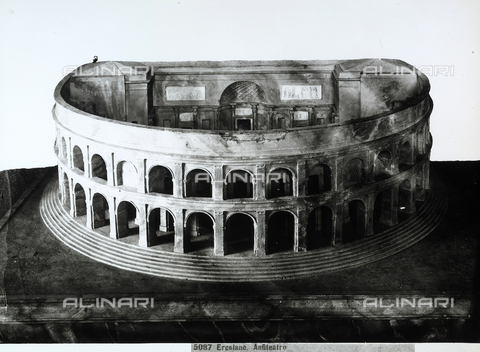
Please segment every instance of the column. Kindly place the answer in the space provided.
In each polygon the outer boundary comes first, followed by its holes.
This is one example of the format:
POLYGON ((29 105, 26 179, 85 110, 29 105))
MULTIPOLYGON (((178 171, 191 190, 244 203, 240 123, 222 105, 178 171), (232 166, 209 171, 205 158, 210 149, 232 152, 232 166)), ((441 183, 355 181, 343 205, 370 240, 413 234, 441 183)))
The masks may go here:
POLYGON ((67 156, 67 164, 70 169, 74 168, 73 167, 73 159, 72 154, 73 156, 71 139, 70 136, 67 140, 67 151, 68 149, 67 156))
POLYGON ((428 161, 423 164, 423 171, 424 189, 426 190, 430 189, 430 177, 429 179, 430 171, 430 162, 428 161))
POLYGON ((177 253, 185 253, 186 251, 186 242, 184 236, 184 213, 183 209, 175 209, 175 224, 174 247, 174 252, 177 253))
POLYGON ((339 158, 335 158, 335 168, 336 170, 335 175, 332 179, 332 186, 333 190, 337 191, 341 191, 340 192, 344 190, 343 184, 344 166, 344 162, 343 157, 337 157, 339 158))
POLYGON ((426 197, 425 196, 425 180, 424 169, 422 165, 417 171, 416 176, 415 174, 416 179, 415 198, 416 201, 424 201, 426 197))
POLYGON ((142 159, 137 161, 138 175, 138 182, 137 191, 140 193, 146 193, 146 159, 142 159))
POLYGON ((397 185, 391 189, 391 217, 390 222, 391 220, 391 225, 394 226, 398 224, 398 219, 399 199, 399 186, 397 185))
POLYGON ((296 252, 305 252, 307 249, 307 212, 306 208, 298 208, 297 210, 296 231, 295 231, 294 250, 296 252))
POLYGON ((73 217, 77 216, 76 215, 76 200, 74 194, 75 194, 75 190, 73 186, 73 181, 69 176, 68 178, 69 187, 70 207, 70 215, 73 217))
POLYGON ((219 211, 215 211, 214 216, 215 220, 214 233, 214 255, 217 256, 224 256, 225 254, 225 236, 224 231, 225 233, 224 220, 224 213, 219 211))
POLYGON ((214 200, 220 200, 220 201, 224 199, 223 194, 224 177, 223 176, 223 166, 221 165, 215 165, 214 168, 214 173, 212 183, 213 190, 212 195, 214 200))
POLYGON ((365 215, 366 213, 365 226, 365 236, 369 236, 374 234, 373 227, 373 219, 375 200, 375 195, 376 194, 372 193, 368 195, 368 196, 365 203, 366 208, 365 215))
POLYGON ((342 232, 343 222, 343 218, 344 206, 343 201, 336 203, 335 207, 334 216, 334 236, 332 245, 341 244, 343 241, 342 232))
POLYGON ((194 106, 193 108, 192 106, 193 118, 193 128, 196 129, 200 127, 201 129, 201 123, 200 126, 197 122, 198 108, 199 107, 194 106))
POLYGON ((117 232, 117 217, 116 210, 117 202, 116 198, 112 198, 112 201, 107 205, 109 205, 110 225, 110 238, 114 239, 118 239, 117 232))
POLYGON ((295 108, 290 108, 289 111, 289 120, 287 126, 286 124, 286 128, 289 128, 293 126, 294 116, 295 108))
POLYGON ((314 120, 313 107, 315 106, 309 105, 311 106, 307 106, 308 116, 308 125, 311 126, 316 125, 316 124, 314 120))
POLYGON ((61 196, 61 199, 62 205, 66 203, 65 191, 64 186, 64 181, 63 170, 60 166, 60 164, 59 164, 57 169, 58 175, 59 188, 61 196))
POLYGON ((139 236, 138 245, 141 247, 148 247, 147 234, 147 205, 141 203, 138 207, 139 211, 136 215, 136 222, 139 226, 139 236))
POLYGON ((167 219, 167 210, 163 208, 160 208, 159 213, 160 211, 160 221, 159 230, 162 232, 167 232, 168 228, 167 219))
POLYGON ((307 179, 307 168, 306 161, 304 160, 301 160, 297 161, 297 179, 298 193, 297 193, 299 197, 304 196, 306 195, 307 179))
POLYGON ((84 157, 85 173, 86 177, 91 178, 92 176, 92 170, 91 159, 90 155, 89 146, 87 145, 85 149, 84 157))
POLYGON ((253 119, 252 126, 251 126, 253 131, 254 129, 258 130, 262 128, 261 127, 259 124, 258 117, 257 119, 258 111, 258 104, 251 104, 253 119))
POLYGON ((338 224, 337 221, 338 215, 337 217, 337 212, 335 206, 329 206, 333 209, 332 214, 332 232, 330 241, 330 245, 334 246, 336 243, 336 233, 338 224))
POLYGON ((255 178, 254 199, 257 200, 265 200, 266 198, 266 192, 265 194, 266 188, 266 169, 264 164, 262 165, 257 165, 256 168, 255 178))
POLYGON ((375 181, 375 172, 374 168, 375 160, 376 154, 375 156, 375 151, 371 150, 370 149, 367 153, 366 164, 366 183, 374 183, 375 181))
POLYGON ((174 112, 174 125, 177 129, 178 128, 180 124, 179 123, 179 109, 181 108, 177 107, 174 107, 172 108, 174 112))
POLYGON ((85 193, 86 211, 87 220, 86 223, 87 228, 92 229, 94 228, 93 219, 93 210, 92 197, 91 190, 88 188, 85 193))
POLYGON ((254 236, 254 256, 262 257, 266 255, 266 225, 267 227, 266 220, 266 215, 264 210, 256 212, 257 221, 256 230, 254 236))
POLYGON ((109 174, 111 176, 107 177, 109 187, 110 186, 116 186, 117 184, 116 169, 115 164, 115 160, 114 153, 111 153, 111 157, 109 161, 107 163, 107 170, 109 170, 109 174), (110 169, 109 169, 109 165, 110 165, 110 169))
POLYGON ((218 130, 220 129, 219 116, 219 108, 213 108, 214 120, 214 129, 218 130))
POLYGON ((410 189, 406 190, 409 194, 408 201, 408 203, 405 210, 404 211, 409 214, 412 214, 416 212, 415 192, 416 186, 416 179, 417 178, 413 177, 410 180, 410 189))
POLYGON ((183 198, 184 196, 184 190, 183 192, 184 186, 183 165, 182 163, 174 163, 173 167, 174 179, 174 184, 173 195, 178 198, 183 198))

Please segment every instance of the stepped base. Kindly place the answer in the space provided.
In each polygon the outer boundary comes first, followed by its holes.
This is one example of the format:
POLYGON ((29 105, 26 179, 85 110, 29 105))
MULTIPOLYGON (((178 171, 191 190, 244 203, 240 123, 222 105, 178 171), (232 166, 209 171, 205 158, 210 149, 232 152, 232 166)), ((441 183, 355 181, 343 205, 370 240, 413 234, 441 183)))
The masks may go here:
POLYGON ((347 244, 300 253, 281 253, 264 257, 209 257, 169 252, 154 248, 144 248, 108 237, 100 231, 89 229, 70 216, 63 207, 58 196, 58 181, 52 180, 45 189, 40 206, 41 216, 46 225, 59 240, 76 251, 97 261, 123 269, 161 277, 191 280, 226 282, 257 281, 289 279, 314 275, 321 273, 352 268, 379 260, 393 255, 407 248, 422 239, 435 229, 448 208, 446 193, 438 182, 432 182, 432 187, 423 205, 416 213, 400 224, 381 233, 347 244))

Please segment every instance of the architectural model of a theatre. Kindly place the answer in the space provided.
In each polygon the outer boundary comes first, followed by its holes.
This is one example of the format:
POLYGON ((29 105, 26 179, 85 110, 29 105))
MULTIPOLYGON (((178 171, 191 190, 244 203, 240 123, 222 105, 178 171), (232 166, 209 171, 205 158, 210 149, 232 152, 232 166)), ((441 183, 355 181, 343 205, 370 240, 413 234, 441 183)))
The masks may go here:
POLYGON ((208 270, 218 270, 218 280, 260 280, 262 270, 277 270, 269 279, 290 277, 326 270, 334 270, 392 255, 422 238, 433 229, 437 213, 429 182, 429 159, 432 140, 429 130, 429 119, 433 106, 427 77, 406 62, 387 58, 338 61, 128 62, 99 62, 82 65, 65 77, 56 87, 53 114, 56 125, 55 151, 58 157, 58 182, 47 189, 42 206, 42 217, 55 235, 72 248, 94 259, 126 269, 162 276, 215 279, 208 270))

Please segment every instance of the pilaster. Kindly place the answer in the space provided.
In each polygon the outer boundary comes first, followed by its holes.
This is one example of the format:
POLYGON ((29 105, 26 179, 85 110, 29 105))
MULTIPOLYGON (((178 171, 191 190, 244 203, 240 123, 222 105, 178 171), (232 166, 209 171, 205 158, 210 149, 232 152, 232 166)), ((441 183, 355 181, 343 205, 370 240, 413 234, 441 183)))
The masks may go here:
POLYGON ((256 230, 254 234, 254 254, 258 257, 262 257, 266 255, 266 215, 265 211, 256 211, 257 223, 256 230))
POLYGON ((215 219, 214 234, 214 255, 217 256, 224 256, 225 254, 225 235, 224 216, 224 212, 217 212, 217 210, 214 214, 215 219))
POLYGON ((223 167, 222 165, 215 165, 214 168, 214 173, 212 182, 213 192, 212 196, 214 200, 218 201, 222 201, 224 198, 223 192, 224 188, 224 184, 223 167))
POLYGON ((186 249, 186 242, 184 236, 184 213, 183 209, 176 209, 175 212, 175 223, 174 248, 174 252, 177 253, 185 253, 186 249))
POLYGON ((294 244, 294 252, 303 252, 307 250, 307 212, 306 208, 298 208, 297 213, 296 228, 294 244))

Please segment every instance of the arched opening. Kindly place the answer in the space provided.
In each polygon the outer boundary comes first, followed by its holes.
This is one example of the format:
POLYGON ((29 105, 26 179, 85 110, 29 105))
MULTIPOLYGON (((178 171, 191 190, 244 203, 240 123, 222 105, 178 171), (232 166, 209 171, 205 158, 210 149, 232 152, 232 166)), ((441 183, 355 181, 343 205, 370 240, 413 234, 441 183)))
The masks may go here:
POLYGON ((103 233, 108 236, 109 235, 110 221, 109 205, 105 197, 101 194, 95 193, 92 199, 93 217, 93 228, 96 229, 107 227, 103 233))
POLYGON ((404 142, 406 143, 403 143, 399 150, 399 167, 401 171, 409 166, 413 164, 412 157, 413 155, 411 146, 409 142, 404 142))
POLYGON ((311 211, 308 218, 307 233, 307 250, 311 250, 331 245, 333 236, 333 215, 332 211, 329 207, 321 206, 316 208, 311 211))
POLYGON ((388 190, 384 190, 377 195, 375 199, 373 214, 373 230, 375 234, 387 230, 391 225, 391 215, 392 217, 391 208, 391 192, 388 190))
POLYGON ((92 165, 92 177, 97 177, 106 181, 107 179, 107 172, 106 165, 104 160, 100 155, 96 154, 94 154, 91 159, 92 165))
POLYGON ((252 175, 248 172, 240 170, 234 170, 229 173, 226 178, 226 199, 247 198, 253 198, 253 190, 252 175))
POLYGON ((193 213, 188 217, 185 230, 185 236, 188 240, 188 251, 203 255, 213 255, 214 241, 214 227, 213 221, 210 216, 204 213, 196 212, 198 213, 193 213))
POLYGON ((269 218, 267 230, 267 254, 271 254, 281 252, 290 251, 294 250, 295 222, 295 218, 292 213, 285 211, 274 212, 269 218))
POLYGON ((86 200, 85 193, 83 187, 79 184, 77 183, 74 188, 75 200, 75 217, 81 217, 86 216, 86 200))
POLYGON ((175 232, 175 228, 174 219, 170 211, 164 208, 156 208, 151 211, 149 215, 148 234, 148 246, 159 246, 161 250, 173 251, 175 232))
POLYGON ((293 195, 293 190, 292 173, 287 169, 281 168, 272 171, 268 174, 267 185, 267 198, 274 198, 293 195))
POLYGON ((319 164, 310 169, 308 174, 307 195, 311 195, 318 194, 332 190, 331 189, 331 171, 329 166, 324 164, 319 164))
POLYGON ((189 172, 186 179, 186 197, 212 197, 212 184, 211 178, 209 173, 200 169, 196 169, 189 172))
POLYGON ((254 243, 254 223, 253 219, 249 216, 245 214, 237 213, 239 214, 234 214, 227 220, 225 238, 226 236, 226 248, 227 254, 242 253, 242 252, 253 251, 254 243))
POLYGON ((399 213, 398 216, 400 222, 405 221, 414 211, 414 205, 412 189, 410 180, 406 179, 401 184, 399 187, 398 200, 399 213))
POLYGON ((63 204, 69 211, 71 208, 70 192, 70 188, 68 176, 64 173, 63 182, 63 192, 62 196, 63 204))
POLYGON ((344 189, 352 186, 364 184, 365 182, 365 164, 362 159, 358 158, 354 158, 348 162, 345 166, 344 173, 344 189))
POLYGON ((61 144, 62 142, 61 149, 61 157, 62 159, 66 159, 67 157, 67 146, 66 141, 64 137, 62 137, 62 139, 61 144))
POLYGON ((342 235, 343 243, 348 243, 363 238, 365 235, 365 217, 366 213, 365 210, 365 206, 363 202, 359 200, 354 200, 348 203, 344 211, 344 217, 343 222, 342 235))
POLYGON ((378 181, 388 178, 393 175, 392 170, 392 157, 390 152, 388 151, 381 151, 377 156, 375 163, 375 180, 378 181))
POLYGON ((83 154, 81 150, 78 146, 74 146, 73 151, 73 156, 72 154, 73 160, 73 165, 74 167, 80 169, 78 170, 84 171, 84 163, 83 154))
POLYGON ((135 206, 131 202, 127 201, 123 201, 118 204, 117 210, 117 232, 118 238, 123 238, 137 235, 138 237, 139 231, 139 227, 137 219, 137 210, 135 206))
POLYGON ((130 162, 126 161, 123 161, 117 164, 117 186, 125 186, 130 187, 136 189, 138 184, 137 170, 134 165, 130 162))
POLYGON ((173 178, 172 174, 168 168, 161 166, 156 166, 151 168, 149 172, 148 179, 148 191, 157 193, 173 195, 173 178))

